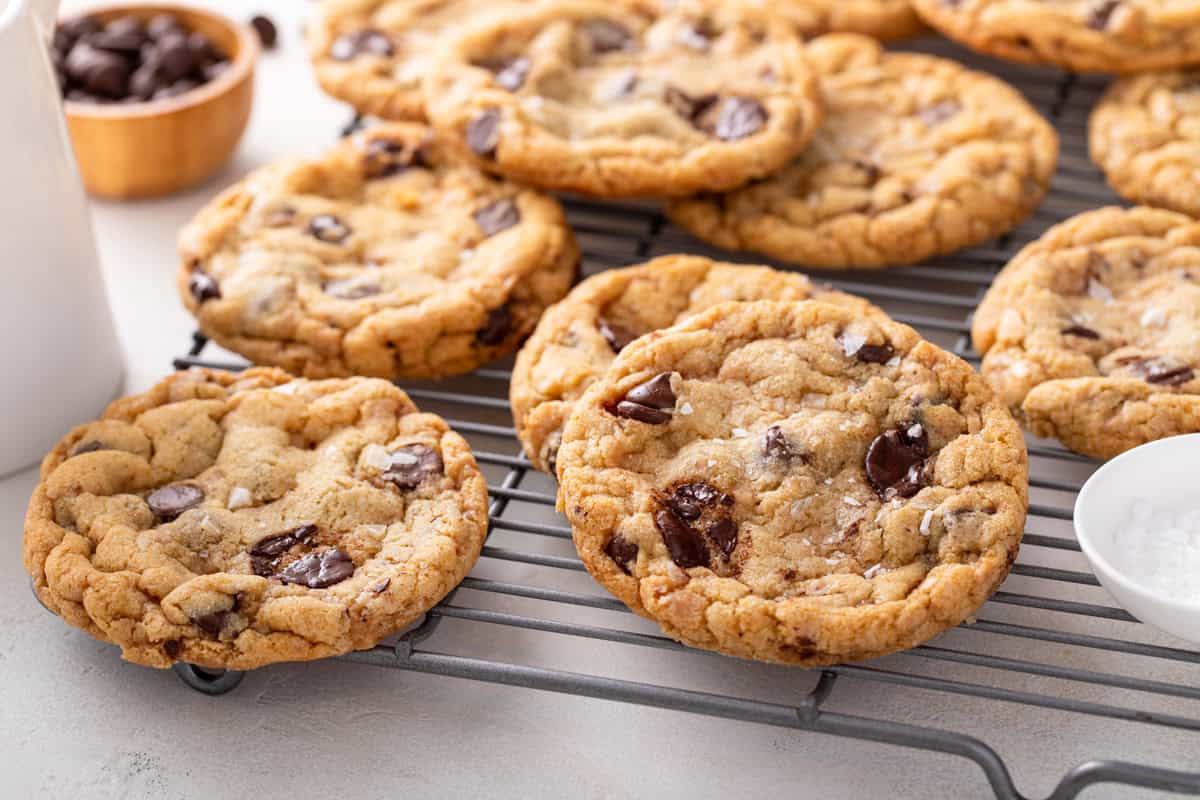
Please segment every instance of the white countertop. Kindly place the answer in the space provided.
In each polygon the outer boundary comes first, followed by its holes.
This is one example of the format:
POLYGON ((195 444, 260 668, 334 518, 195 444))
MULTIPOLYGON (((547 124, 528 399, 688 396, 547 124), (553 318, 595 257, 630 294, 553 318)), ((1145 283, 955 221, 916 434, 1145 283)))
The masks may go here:
MULTIPOLYGON (((856 741, 521 689, 332 662, 267 668, 250 674, 232 694, 212 699, 187 689, 173 675, 123 663, 115 650, 68 626, 36 605, 20 562, 21 519, 36 475, 30 471, 0 482, 0 518, 9 534, 0 562, 0 762, 4 797, 103 797, 140 798, 313 796, 318 797, 721 797, 984 797, 987 789, 979 769, 966 760, 856 741)), ((350 113, 318 92, 304 57, 299 28, 304 2, 256 2, 280 24, 281 48, 261 61, 254 118, 236 159, 221 175, 196 190, 164 200, 129 204, 93 203, 100 251, 127 361, 127 391, 141 391, 165 374, 188 342, 194 325, 175 297, 175 232, 214 192, 257 165, 285 155, 316 152, 329 144, 350 113)), ((838 689, 842 710, 861 713, 887 706, 893 719, 978 731, 978 708, 992 715, 986 740, 1015 762, 1020 789, 1043 797, 1068 767, 1092 757, 1121 757, 1133 750, 1152 763, 1200 770, 1200 755, 1180 756, 1178 738, 1144 746, 1137 728, 1061 714, 1053 717, 1009 703, 978 704, 930 693, 914 702, 914 690, 843 681, 838 689), (1067 727, 1048 727, 1049 720, 1068 720, 1067 727)), ((461 633, 507 657, 522 646, 537 647, 536 664, 612 656, 628 659, 612 668, 630 678, 663 679, 663 671, 686 666, 709 691, 777 689, 790 681, 806 689, 809 675, 719 659, 626 652, 548 634, 520 641, 507 629, 464 628, 461 633)), ((1152 796, 1109 787, 1089 790, 1086 798, 1152 796)), ((208 3, 241 18, 254 10, 242 1, 208 3)), ((1197 669, 1179 673, 1195 685, 1197 669)))

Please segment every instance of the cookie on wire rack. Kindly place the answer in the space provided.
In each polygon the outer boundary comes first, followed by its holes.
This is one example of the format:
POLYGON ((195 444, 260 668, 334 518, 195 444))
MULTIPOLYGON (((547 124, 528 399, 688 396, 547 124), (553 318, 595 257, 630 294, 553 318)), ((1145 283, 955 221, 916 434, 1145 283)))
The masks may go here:
POLYGON ((743 657, 810 666, 874 657, 917 645, 970 617, 1005 578, 1017 554, 1027 508, 1027 455, 1018 424, 967 363, 920 338, 916 331, 882 317, 819 302, 724 303, 631 343, 574 407, 558 450, 559 506, 570 520, 577 550, 592 576, 636 612, 657 621, 667 634, 689 645, 743 657))
POLYGON ((195 370, 174 374, 147 392, 114 402, 100 419, 72 430, 46 457, 25 520, 24 564, 45 607, 97 638, 119 645, 126 660, 162 668, 180 661, 215 669, 249 669, 272 663, 316 659, 368 648, 418 619, 461 581, 479 556, 488 521, 486 485, 466 442, 436 415, 420 413, 401 389, 379 379, 304 381, 270 368, 241 373, 195 370))

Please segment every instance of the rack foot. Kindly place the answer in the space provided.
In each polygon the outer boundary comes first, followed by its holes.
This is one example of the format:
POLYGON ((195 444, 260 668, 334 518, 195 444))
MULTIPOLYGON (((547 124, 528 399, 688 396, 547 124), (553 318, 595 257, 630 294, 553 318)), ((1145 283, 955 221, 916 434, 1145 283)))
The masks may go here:
POLYGON ((175 674, 186 686, 201 693, 213 696, 222 695, 231 691, 240 683, 244 676, 244 672, 228 670, 211 670, 184 663, 177 663, 172 667, 175 674))

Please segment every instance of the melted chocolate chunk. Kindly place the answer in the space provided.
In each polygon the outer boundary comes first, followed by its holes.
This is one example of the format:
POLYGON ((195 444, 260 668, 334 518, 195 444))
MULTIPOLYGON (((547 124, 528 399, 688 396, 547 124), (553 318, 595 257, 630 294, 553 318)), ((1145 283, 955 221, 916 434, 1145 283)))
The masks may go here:
MULTIPOLYGON (((750 136, 760 131, 767 121, 767 112, 758 100, 750 97, 733 96, 725 98, 716 109, 716 119, 710 132, 722 141, 736 141, 750 136)), ((707 129, 702 121, 701 127, 707 129)))
POLYGON ((589 40, 593 52, 598 54, 631 49, 633 44, 633 37, 629 30, 623 26, 610 20, 600 18, 586 21, 580 27, 589 40))
POLYGON ((488 316, 483 327, 476 331, 476 340, 481 344, 488 346, 495 346, 504 342, 510 332, 513 319, 509 305, 505 304, 489 311, 488 316))
POLYGON ((717 94, 707 94, 694 97, 673 86, 668 86, 664 91, 663 99, 675 112, 695 125, 699 117, 717 102, 718 98, 717 94))
POLYGON ((678 518, 674 512, 666 507, 655 512, 654 519, 672 559, 680 568, 688 568, 709 565, 709 555, 700 534, 678 518))
POLYGON ((182 646, 179 640, 171 639, 164 642, 162 646, 164 653, 168 658, 175 659, 178 657, 182 650, 182 646))
POLYGON ((1161 364, 1156 364, 1146 371, 1144 379, 1147 383, 1159 385, 1178 386, 1190 381, 1195 377, 1192 368, 1184 366, 1171 368, 1161 364))
POLYGON ((1062 334, 1089 339, 1098 340, 1102 337, 1097 331, 1080 325, 1073 325, 1062 329, 1062 334))
POLYGON ((392 483, 400 489, 405 491, 416 489, 428 478, 444 475, 444 464, 442 458, 438 452, 424 445, 414 444, 404 446, 392 452, 390 465, 382 474, 382 478, 392 483))
POLYGON ((522 87, 527 77, 531 66, 529 59, 522 57, 488 60, 478 65, 494 73, 496 83, 507 91, 514 92, 522 87))
POLYGON ((161 487, 150 494, 146 499, 147 505, 160 523, 170 522, 187 510, 198 505, 204 500, 205 494, 197 485, 183 483, 177 483, 161 487))
POLYGON ((271 557, 279 556, 297 544, 307 543, 317 532, 317 526, 312 523, 304 524, 286 532, 268 537, 258 542, 250 551, 251 555, 271 557))
POLYGON ((334 548, 304 556, 291 564, 280 573, 281 579, 286 583, 298 584, 313 588, 324 588, 340 582, 350 577, 355 570, 355 566, 348 553, 338 548, 334 548))
POLYGON ((201 615, 192 619, 192 622, 203 631, 213 637, 218 637, 227 619, 231 612, 221 611, 201 615))
POLYGON ((621 326, 601 318, 598 322, 598 328, 600 333, 614 353, 620 353, 629 343, 638 338, 637 334, 621 326))
POLYGON ((360 55, 367 55, 387 57, 393 55, 394 48, 387 34, 380 30, 371 28, 367 28, 340 36, 333 43, 330 50, 330 55, 334 60, 347 61, 355 58, 360 55))
POLYGON ((628 391, 624 398, 608 409, 614 415, 632 419, 649 424, 663 424, 670 421, 677 398, 671 388, 670 381, 671 373, 664 372, 628 391))
POLYGON ((705 531, 706 537, 717 546, 727 559, 731 556, 737 544, 738 533, 736 524, 730 518, 721 518, 709 524, 705 531))
POLYGON ((494 156, 499 140, 500 109, 492 108, 483 111, 471 119, 467 124, 465 134, 468 147, 475 153, 484 157, 490 157, 494 156))
POLYGON ((520 211, 512 200, 507 198, 502 198, 491 203, 474 212, 473 217, 486 236, 492 236, 518 224, 521 219, 520 211))
POLYGON ((327 214, 314 216, 308 225, 308 232, 315 238, 323 242, 334 244, 341 244, 351 233, 351 229, 338 216, 327 214))
POLYGON ((860 362, 866 363, 883 364, 892 359, 895 354, 894 348, 890 344, 876 345, 864 344, 859 349, 855 355, 860 362))
POLYGON ((1097 30, 1104 30, 1107 26, 1113 14, 1121 4, 1120 0, 1105 0, 1092 8, 1087 17, 1087 25, 1091 28, 1097 30))
POLYGON ((704 481, 678 484, 671 493, 659 495, 657 499, 660 508, 654 517, 673 560, 679 567, 710 566, 714 557, 729 559, 737 545, 737 526, 729 517, 734 498, 704 481))
POLYGON ((368 179, 376 179, 393 176, 415 166, 427 166, 420 149, 409 149, 403 143, 383 138, 371 139, 366 145, 364 158, 365 172, 368 179))
POLYGON ((765 433, 763 443, 763 453, 765 457, 781 461, 789 461, 797 455, 779 425, 772 425, 765 433))
POLYGON ((624 573, 631 574, 632 565, 636 564, 639 551, 638 545, 629 541, 619 533, 614 535, 604 547, 604 551, 624 573))
POLYGON ((893 496, 909 497, 917 493, 922 485, 925 460, 929 453, 927 433, 922 425, 914 422, 886 432, 876 437, 869 447, 865 460, 865 468, 868 479, 878 495, 882 498, 893 496))
POLYGON ((208 273, 197 268, 189 275, 188 286, 189 292, 199 304, 214 299, 220 299, 222 295, 217 281, 208 273))

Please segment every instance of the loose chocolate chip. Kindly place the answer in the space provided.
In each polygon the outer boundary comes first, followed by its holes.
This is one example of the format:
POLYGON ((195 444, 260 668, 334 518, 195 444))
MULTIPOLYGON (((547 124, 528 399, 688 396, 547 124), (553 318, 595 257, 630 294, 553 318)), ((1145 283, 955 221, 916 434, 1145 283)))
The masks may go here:
POLYGON ((927 107, 919 111, 918 115, 923 122, 928 126, 934 126, 957 114, 961 110, 961 106, 958 102, 951 100, 944 100, 932 106, 927 107))
POLYGON ((216 80, 230 68, 231 62, 227 60, 218 60, 204 66, 202 72, 205 81, 209 81, 216 80))
POLYGON ((490 157, 494 155, 499 142, 499 131, 500 113, 499 109, 491 108, 480 113, 471 119, 467 124, 465 135, 467 144, 472 151, 481 156, 490 157))
MULTIPOLYGON (((65 21, 57 29, 62 32, 64 44, 72 45, 80 39, 103 30, 103 24, 96 18, 92 16, 83 16, 65 21)), ((58 39, 56 35, 54 44, 58 45, 58 39)))
POLYGON ((105 444, 97 440, 89 440, 76 445, 70 452, 69 457, 73 457, 88 453, 109 449, 105 444))
POLYGON ((529 59, 522 57, 497 59, 482 62, 480 66, 493 72, 496 83, 507 91, 514 92, 522 87, 527 77, 531 66, 529 59))
POLYGON ((169 658, 173 659, 177 658, 182 650, 182 646, 179 640, 171 639, 164 642, 162 646, 165 655, 169 658))
POLYGON ((768 428, 764 435, 763 448, 763 453, 766 457, 782 461, 790 461, 796 455, 781 428, 777 424, 768 428))
POLYGON ((633 37, 629 30, 620 24, 607 19, 598 18, 584 22, 581 27, 590 42, 592 51, 598 54, 631 49, 633 42, 633 37))
POLYGON ((351 233, 351 229, 338 216, 327 214, 314 216, 308 225, 308 232, 320 241, 332 244, 341 244, 351 233))
POLYGON ((895 354, 894 348, 890 344, 876 345, 865 344, 860 347, 855 355, 860 362, 866 363, 883 364, 892 359, 895 354))
POLYGON ((707 537, 719 548, 727 559, 731 556, 737 545, 738 532, 736 524, 730 518, 721 518, 709 524, 705 531, 707 537))
POLYGON ((516 225, 520 222, 521 218, 520 212, 516 205, 509 198, 502 198, 487 205, 474 212, 473 217, 486 236, 492 236, 516 225))
MULTIPOLYGON (((767 121, 767 112, 760 102, 754 98, 734 96, 725 98, 717 107, 715 124, 712 131, 717 138, 723 141, 736 141, 750 136, 758 132, 767 121)), ((705 127, 702 122, 701 127, 705 127)))
POLYGON ((374 138, 365 145, 365 173, 368 179, 377 179, 391 176, 402 172, 411 167, 427 165, 420 150, 407 148, 403 143, 384 138, 374 138))
POLYGON ((390 465, 382 474, 382 478, 392 483, 400 489, 406 491, 415 489, 429 478, 444 475, 443 460, 438 452, 424 445, 415 444, 404 446, 392 452, 390 465))
POLYGON ((663 99, 677 114, 695 124, 698 117, 714 104, 718 99, 716 94, 708 94, 695 97, 689 95, 684 91, 673 86, 668 86, 664 91, 663 99))
POLYGON ((654 519, 672 559, 681 569, 709 565, 709 553, 700 535, 683 521, 671 509, 663 508, 655 512, 654 519))
POLYGON ((134 17, 122 17, 112 21, 101 31, 87 37, 88 44, 101 49, 120 54, 138 54, 147 37, 146 31, 140 20, 134 17))
POLYGON ((250 25, 255 31, 264 49, 269 50, 273 50, 277 43, 278 34, 276 26, 270 18, 261 14, 253 16, 250 20, 250 25))
POLYGON ((170 522, 187 510, 196 506, 204 500, 205 495, 202 489, 192 484, 178 483, 161 487, 150 494, 146 499, 147 505, 160 523, 170 522))
POLYGON ((619 353, 639 335, 621 326, 601 318, 598 322, 598 328, 600 333, 614 353, 619 353))
POLYGON ((337 547, 316 553, 312 553, 292 563, 279 574, 284 583, 300 584, 312 588, 324 588, 340 582, 350 577, 356 568, 349 554, 337 547))
POLYGON ((201 615, 192 619, 192 622, 203 631, 213 637, 218 637, 230 612, 221 611, 201 615))
POLYGON ((149 100, 160 87, 160 78, 157 71, 157 65, 147 61, 135 70, 130 79, 128 88, 131 95, 141 100, 149 100))
POLYGON ((639 548, 635 543, 631 542, 618 533, 614 535, 604 547, 604 551, 622 571, 629 575, 631 571, 632 565, 636 564, 639 548))
POLYGON ((94 47, 84 40, 73 47, 66 59, 65 66, 68 76, 92 94, 115 98, 125 95, 132 70, 129 60, 120 55, 94 47))
POLYGON ((159 57, 159 73, 164 83, 171 84, 183 79, 197 66, 195 54, 189 45, 187 34, 179 32, 170 34, 159 40, 156 47, 159 57))
POLYGON ((1080 325, 1073 325, 1062 329, 1062 334, 1089 339, 1098 340, 1102 337, 1097 331, 1080 325))
POLYGON ((146 30, 150 37, 156 39, 160 39, 171 33, 181 32, 185 30, 182 24, 176 16, 168 13, 160 13, 151 18, 146 26, 146 30))
POLYGON ((377 29, 367 28, 340 36, 332 44, 330 54, 334 60, 347 61, 355 58, 360 55, 368 55, 386 57, 393 55, 394 48, 386 33, 377 29))
POLYGON ((476 331, 475 338, 481 344, 488 346, 495 346, 504 342, 510 332, 513 319, 511 310, 507 303, 490 310, 483 326, 476 331))
POLYGON ((864 465, 868 479, 879 496, 884 497, 895 495, 909 497, 917 493, 922 485, 924 462, 929 453, 927 433, 921 423, 910 423, 878 435, 868 448, 864 465))
POLYGON ((222 297, 219 285, 215 279, 208 273, 199 269, 192 271, 188 281, 189 292, 198 303, 203 303, 208 300, 218 299, 222 297))
POLYGON ((297 544, 305 543, 317 533, 318 529, 315 524, 307 523, 285 532, 271 536, 259 541, 250 551, 251 556, 259 556, 274 558, 282 554, 297 544))
POLYGON ((671 373, 664 372, 630 390, 624 398, 608 409, 610 413, 623 417, 649 424, 664 424, 672 418, 674 407, 677 399, 670 385, 671 373))
POLYGON ((1097 30, 1104 30, 1107 26, 1113 14, 1121 4, 1120 0, 1103 0, 1091 9, 1087 18, 1087 23, 1090 28, 1097 30))

